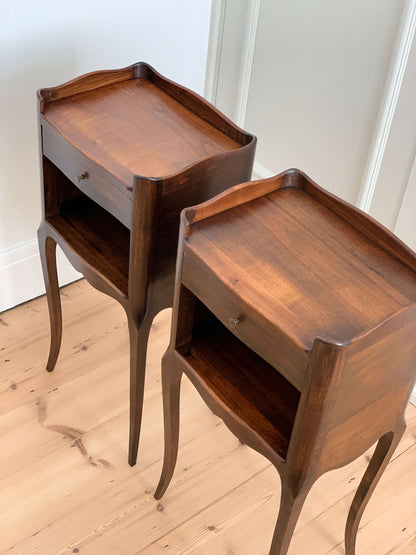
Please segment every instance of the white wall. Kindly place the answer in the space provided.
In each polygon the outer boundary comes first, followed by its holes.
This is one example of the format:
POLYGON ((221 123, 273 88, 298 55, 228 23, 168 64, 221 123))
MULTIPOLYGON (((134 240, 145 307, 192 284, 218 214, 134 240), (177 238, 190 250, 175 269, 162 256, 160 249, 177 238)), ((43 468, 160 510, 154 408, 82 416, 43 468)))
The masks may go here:
MULTIPOLYGON (((138 61, 147 61, 163 74, 198 92, 203 92, 210 21, 211 0, 139 0, 120 1, 108 0, 36 0, 15 0, 0 3, 0 266, 0 311, 44 293, 35 238, 41 215, 36 108, 35 92, 39 88, 57 85, 89 71, 123 67, 138 61)), ((77 275, 65 267, 61 272, 62 281, 69 281, 77 275)))
POLYGON ((293 166, 300 167, 319 183, 347 200, 354 202, 357 197, 388 70, 403 7, 403 0, 338 0, 321 0, 313 2, 306 0, 261 0, 245 125, 247 129, 258 135, 257 161, 268 169, 276 173, 293 166))

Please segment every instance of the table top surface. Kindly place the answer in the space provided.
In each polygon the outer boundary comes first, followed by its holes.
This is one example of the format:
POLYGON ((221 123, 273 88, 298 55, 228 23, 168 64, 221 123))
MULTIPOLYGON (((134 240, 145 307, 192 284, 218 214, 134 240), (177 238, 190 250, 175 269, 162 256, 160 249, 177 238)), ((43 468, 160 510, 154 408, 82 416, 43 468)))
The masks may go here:
POLYGON ((332 210, 326 207, 302 189, 292 187, 280 189, 195 223, 191 226, 186 245, 235 294, 279 328, 302 349, 309 352, 315 338, 319 337, 335 342, 346 343, 400 309, 416 301, 416 273, 410 268, 332 210))
POLYGON ((43 117, 69 141, 91 159, 105 168, 127 187, 131 188, 133 175, 139 175, 149 177, 165 177, 176 173, 204 158, 242 148, 240 144, 201 118, 147 79, 140 78, 115 83, 55 101, 46 105, 43 117))

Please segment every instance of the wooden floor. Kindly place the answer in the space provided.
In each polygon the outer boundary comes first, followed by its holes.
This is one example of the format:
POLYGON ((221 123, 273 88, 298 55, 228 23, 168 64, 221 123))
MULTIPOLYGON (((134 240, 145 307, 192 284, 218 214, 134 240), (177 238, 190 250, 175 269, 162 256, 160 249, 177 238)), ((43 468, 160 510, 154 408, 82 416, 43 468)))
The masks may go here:
MULTIPOLYGON (((164 311, 154 321, 149 347, 142 437, 137 466, 131 469, 127 463, 128 409, 128 344, 126 320, 121 308, 117 303, 95 291, 83 280, 63 289, 64 335, 61 353, 55 372, 48 374, 44 369, 48 348, 49 326, 45 298, 40 298, 0 315, 0 554, 65 554, 76 553, 101 555, 160 554, 258 555, 267 554, 277 513, 280 491, 278 475, 264 458, 238 442, 218 418, 207 409, 187 380, 182 381, 181 442, 177 467, 172 483, 161 503, 154 501, 153 493, 159 477, 163 447, 159 364, 168 341, 170 311, 164 311)), ((407 413, 408 429, 365 513, 359 533, 357 555, 416 554, 416 408, 410 405, 407 413)), ((290 555, 344 554, 343 531, 349 506, 368 459, 367 454, 345 468, 331 472, 320 479, 310 493, 291 544, 290 555)))

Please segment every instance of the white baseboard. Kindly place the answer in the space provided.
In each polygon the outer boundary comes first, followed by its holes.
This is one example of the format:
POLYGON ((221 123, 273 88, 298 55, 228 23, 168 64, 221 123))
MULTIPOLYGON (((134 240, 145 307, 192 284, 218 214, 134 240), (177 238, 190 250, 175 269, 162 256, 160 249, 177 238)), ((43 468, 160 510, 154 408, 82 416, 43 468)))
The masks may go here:
MULTIPOLYGON (((16 245, 10 248, 0 251, 0 312, 12 308, 17 305, 44 294, 45 290, 37 241, 36 239, 16 245)), ((59 247, 57 253, 58 274, 60 286, 67 284, 81 278, 83 276, 75 271, 59 247)))
POLYGON ((254 162, 253 170, 252 179, 255 180, 263 179, 271 177, 275 174, 257 162, 254 162))

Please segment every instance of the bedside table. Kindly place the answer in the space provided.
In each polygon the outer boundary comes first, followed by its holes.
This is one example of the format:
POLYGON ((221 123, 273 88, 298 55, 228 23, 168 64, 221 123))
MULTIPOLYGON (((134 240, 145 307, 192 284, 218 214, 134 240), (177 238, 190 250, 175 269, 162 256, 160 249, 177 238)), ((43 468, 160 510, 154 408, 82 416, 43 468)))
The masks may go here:
POLYGON ((198 206, 183 211, 180 236, 171 341, 161 364, 165 422, 165 454, 162 475, 154 497, 158 499, 165 493, 174 471, 178 448, 180 379, 185 372, 208 405, 240 440, 266 456, 278 470, 282 484, 281 504, 270 553, 282 555, 286 553, 300 512, 310 488, 323 473, 351 462, 378 441, 377 447, 352 504, 348 518, 345 538, 347 555, 354 555, 356 536, 361 515, 404 431, 404 412, 416 379, 416 255, 391 233, 362 212, 320 188, 299 170, 291 170, 266 180, 239 185, 198 206))
POLYGON ((135 465, 140 432, 147 342, 152 320, 159 311, 172 305, 179 213, 185 207, 202 201, 251 176, 256 139, 236 126, 206 101, 191 91, 163 77, 144 62, 124 69, 87 74, 61 86, 38 91, 41 153, 43 218, 38 233, 51 325, 51 344, 47 370, 53 371, 60 349, 62 324, 55 255, 56 243, 60 246, 73 265, 94 287, 120 301, 127 314, 130 338, 130 419, 129 464, 135 465))

